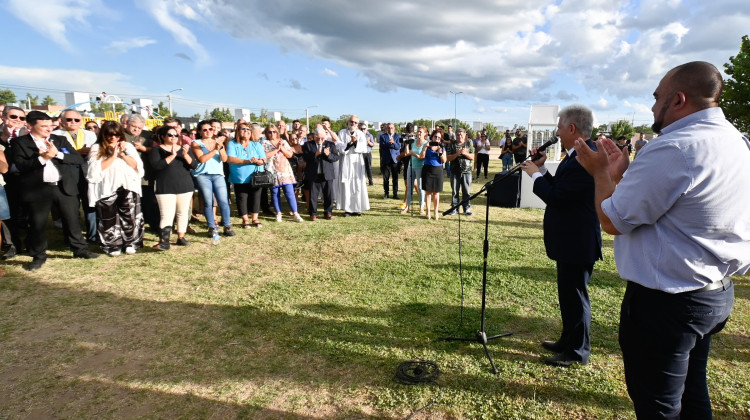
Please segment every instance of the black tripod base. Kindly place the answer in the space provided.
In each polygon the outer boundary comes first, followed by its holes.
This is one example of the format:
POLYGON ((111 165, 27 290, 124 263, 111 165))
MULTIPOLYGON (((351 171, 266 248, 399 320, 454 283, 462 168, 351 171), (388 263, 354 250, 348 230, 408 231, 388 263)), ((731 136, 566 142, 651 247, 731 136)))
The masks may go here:
POLYGON ((489 341, 499 338, 512 335, 514 333, 510 332, 504 333, 488 337, 484 331, 477 331, 475 338, 461 337, 439 337, 439 340, 444 341, 458 341, 477 342, 483 345, 484 350, 487 357, 491 365, 493 373, 497 374, 498 372, 493 359, 488 349, 487 345, 489 341))

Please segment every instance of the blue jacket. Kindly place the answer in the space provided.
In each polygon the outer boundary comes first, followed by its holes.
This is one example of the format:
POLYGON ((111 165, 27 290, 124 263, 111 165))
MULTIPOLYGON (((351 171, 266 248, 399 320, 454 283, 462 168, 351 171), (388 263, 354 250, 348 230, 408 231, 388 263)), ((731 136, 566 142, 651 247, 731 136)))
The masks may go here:
POLYGON ((393 133, 394 143, 390 145, 390 136, 386 133, 382 133, 379 138, 379 147, 381 164, 392 164, 398 163, 398 157, 400 153, 401 145, 401 135, 393 133))

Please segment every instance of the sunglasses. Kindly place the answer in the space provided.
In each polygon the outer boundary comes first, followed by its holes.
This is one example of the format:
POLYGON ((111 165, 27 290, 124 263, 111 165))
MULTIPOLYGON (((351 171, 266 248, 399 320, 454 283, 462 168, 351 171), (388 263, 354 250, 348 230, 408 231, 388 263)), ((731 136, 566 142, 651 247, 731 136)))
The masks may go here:
POLYGON ((203 132, 210 131, 212 131, 215 129, 211 128, 204 128, 200 130, 203 132))
POLYGON ((278 131, 273 130, 269 130, 268 132, 269 134, 274 133, 278 133, 278 131))
POLYGON ((251 131, 251 129, 246 127, 242 127, 244 128, 240 128, 240 131, 251 131))
POLYGON ((87 129, 85 130, 89 130, 94 129, 99 127, 96 125, 91 125, 84 127, 87 129))
POLYGON ((355 125, 358 124, 358 121, 349 121, 348 123, 351 125, 355 125))
POLYGON ((66 122, 79 122, 82 120, 79 118, 65 118, 66 122))
POLYGON ((18 119, 21 121, 25 121, 26 119, 26 117, 24 116, 14 115, 16 114, 12 114, 7 116, 12 120, 14 120, 18 119))
POLYGON ((170 133, 166 135, 168 137, 173 138, 177 138, 180 136, 177 134, 172 134, 170 133))
POLYGON ((120 134, 118 133, 108 133, 103 135, 105 136, 103 137, 114 137, 119 138, 120 136, 120 134))

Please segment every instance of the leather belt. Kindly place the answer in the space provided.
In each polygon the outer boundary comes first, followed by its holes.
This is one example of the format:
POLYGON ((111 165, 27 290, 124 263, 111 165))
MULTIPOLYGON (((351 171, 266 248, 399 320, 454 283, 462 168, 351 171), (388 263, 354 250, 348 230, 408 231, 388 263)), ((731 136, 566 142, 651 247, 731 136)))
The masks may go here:
POLYGON ((730 277, 726 277, 719 281, 710 283, 699 289, 690 292, 706 292, 716 290, 721 288, 725 290, 730 285, 732 281, 730 277))

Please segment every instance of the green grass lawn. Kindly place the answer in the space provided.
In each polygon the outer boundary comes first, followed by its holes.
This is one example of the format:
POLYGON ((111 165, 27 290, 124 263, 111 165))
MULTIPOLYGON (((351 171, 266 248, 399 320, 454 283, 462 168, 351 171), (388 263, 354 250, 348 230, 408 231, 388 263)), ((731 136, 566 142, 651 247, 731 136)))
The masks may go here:
MULTIPOLYGON (((471 218, 446 217, 437 221, 399 214, 396 200, 383 200, 380 178, 370 190, 372 209, 362 217, 278 224, 266 218, 262 229, 242 230, 214 247, 205 235, 188 235, 193 245, 164 252, 143 249, 136 256, 102 257, 92 261, 74 259, 53 234, 51 257, 42 269, 30 274, 21 269, 30 257, 19 257, 3 266, 7 274, 0 278, 0 418, 282 418, 297 419, 404 418, 432 402, 416 419, 631 419, 635 417, 625 389, 617 337, 619 306, 625 283, 616 275, 611 236, 604 236, 604 260, 597 263, 590 290, 592 301, 592 355, 589 365, 565 369, 546 366, 539 361, 549 355, 538 343, 558 336, 560 327, 553 262, 546 258, 542 241, 542 210, 490 208, 490 248, 488 261, 487 334, 514 333, 489 345, 500 374, 493 375, 480 344, 438 341, 451 333, 472 338, 479 327, 485 198, 476 200, 471 218), (433 360, 442 369, 439 385, 405 386, 392 380, 400 362, 415 359, 433 360), (459 326, 462 273, 465 294, 463 320, 459 326), (462 267, 459 271, 459 226, 462 267)), ((736 277, 736 307, 726 330, 716 336, 709 365, 709 385, 717 419, 747 419, 750 415, 750 276, 736 277)), ((450 190, 446 181, 442 209, 446 209, 450 190)), ((154 235, 147 235, 147 248, 156 242, 154 235)), ((494 158, 491 169, 496 173, 501 163, 494 158)))

